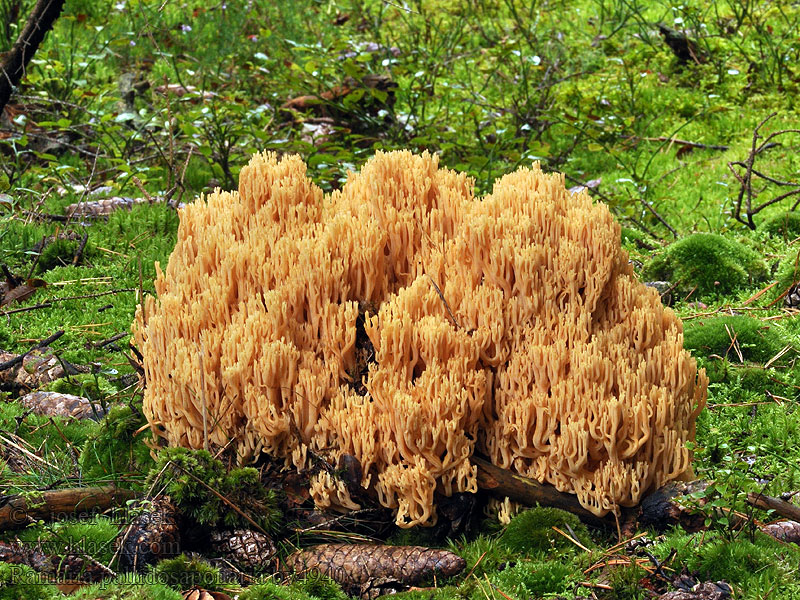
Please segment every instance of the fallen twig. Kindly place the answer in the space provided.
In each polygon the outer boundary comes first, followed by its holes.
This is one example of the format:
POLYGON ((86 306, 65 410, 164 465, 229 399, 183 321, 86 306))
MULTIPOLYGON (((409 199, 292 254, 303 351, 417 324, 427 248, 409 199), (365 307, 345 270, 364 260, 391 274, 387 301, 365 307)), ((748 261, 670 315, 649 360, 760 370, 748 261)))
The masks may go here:
POLYGON ((0 496, 0 530, 20 528, 38 520, 50 520, 62 518, 67 515, 71 516, 99 512, 115 506, 122 506, 128 500, 137 496, 136 492, 111 485, 99 487, 72 488, 42 492, 36 496, 22 495, 0 496))

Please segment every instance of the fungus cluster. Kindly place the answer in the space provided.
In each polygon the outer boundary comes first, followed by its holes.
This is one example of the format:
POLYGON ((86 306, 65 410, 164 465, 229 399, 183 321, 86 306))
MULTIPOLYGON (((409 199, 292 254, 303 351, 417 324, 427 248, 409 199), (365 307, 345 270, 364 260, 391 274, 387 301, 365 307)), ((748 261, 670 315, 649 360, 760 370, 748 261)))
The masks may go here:
MULTIPOLYGON (((662 307, 657 292, 636 281, 620 242, 620 230, 605 205, 593 204, 587 193, 569 194, 561 174, 544 175, 537 165, 502 177, 488 196, 475 199, 467 176, 438 167, 437 156, 394 152, 375 156, 339 190, 327 196, 307 178, 301 159, 258 153, 241 172, 238 192, 216 192, 181 209, 177 243, 164 272, 157 266, 156 293, 138 308, 133 332, 144 357, 147 386, 143 405, 156 434, 171 444, 195 448, 234 443, 244 461, 264 452, 302 470, 318 455, 339 466, 345 454, 359 459, 362 487, 375 489, 382 505, 396 509, 398 526, 435 523, 435 495, 477 491, 473 452, 484 452, 497 464, 576 494, 581 503, 597 515, 637 502, 646 490, 689 472, 695 420, 705 403, 707 378, 682 346, 682 324, 670 309, 662 307)), ((314 474, 310 491, 319 506, 357 507, 345 484, 326 469, 314 474)))

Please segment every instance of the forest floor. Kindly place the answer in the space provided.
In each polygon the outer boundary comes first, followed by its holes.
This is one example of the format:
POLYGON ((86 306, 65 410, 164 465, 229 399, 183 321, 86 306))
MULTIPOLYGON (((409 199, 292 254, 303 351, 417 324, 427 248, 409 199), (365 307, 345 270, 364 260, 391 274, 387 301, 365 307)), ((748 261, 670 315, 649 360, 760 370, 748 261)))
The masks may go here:
MULTIPOLYGON (((0 511, 11 494, 40 501, 42 491, 109 484, 143 493, 157 470, 140 410, 142 389, 130 335, 136 306, 153 288, 156 260, 165 266, 176 241, 178 206, 219 188, 235 190, 239 172, 256 150, 297 153, 308 163, 308 175, 326 192, 336 189, 380 149, 437 152, 442 166, 468 173, 482 196, 498 177, 536 161, 608 206, 622 227, 622 241, 642 281, 666 281, 659 291, 684 322, 685 346, 710 376, 708 405, 697 421, 694 474, 711 484, 694 497, 705 526, 693 534, 678 527, 642 532, 648 543, 621 544, 616 531, 576 529, 573 535, 555 535, 542 519, 565 519, 548 513, 524 525, 532 542, 516 546, 509 532, 491 518, 452 538, 416 531, 385 532, 383 539, 447 549, 467 560, 462 574, 401 596, 414 599, 649 598, 701 582, 726 581, 737 598, 800 598, 800 547, 762 533, 761 526, 780 518, 747 502, 748 492, 792 500, 800 490, 799 307, 800 203, 800 3, 788 1, 600 0, 516 2, 512 0, 300 0, 285 2, 162 3, 102 0, 69 2, 0 118, 0 276, 0 363, 29 351, 44 340, 62 377, 40 388, 90 399, 90 419, 37 414, 19 400, 43 381, 10 368, 0 372, 0 511)), ((42 584, 29 568, 0 561, 0 598, 180 598, 193 581, 221 597, 322 599, 346 597, 339 587, 322 578, 261 575, 242 584, 226 582, 214 568, 186 559, 138 575, 120 574, 93 585, 42 584)), ((37 520, 22 529, 0 531, 0 542, 80 556, 119 571, 114 541, 128 523, 110 510, 86 519, 37 520)), ((373 539, 364 533, 315 531, 286 527, 278 554, 319 541, 373 539)), ((34 2, 0 2, 0 52, 8 51, 34 2)), ((226 508, 208 495, 199 522, 221 522, 226 508)), ((701 590, 684 598, 719 598, 701 590)))

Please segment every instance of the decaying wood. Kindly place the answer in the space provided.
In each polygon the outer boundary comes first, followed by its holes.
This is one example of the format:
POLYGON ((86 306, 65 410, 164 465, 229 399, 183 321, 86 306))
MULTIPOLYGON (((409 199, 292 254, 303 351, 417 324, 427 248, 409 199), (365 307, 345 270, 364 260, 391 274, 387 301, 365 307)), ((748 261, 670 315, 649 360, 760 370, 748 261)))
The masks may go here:
POLYGON ((287 567, 300 574, 315 571, 328 576, 339 583, 350 593, 356 593, 365 598, 372 598, 386 591, 433 581, 436 577, 450 577, 462 571, 467 564, 464 559, 448 551, 415 546, 384 546, 368 544, 324 544, 297 552, 287 558, 287 567))
POLYGON ((25 72, 26 67, 49 31, 61 13, 65 0, 38 0, 35 5, 21 33, 11 49, 0 63, 0 113, 4 109, 14 90, 20 83, 25 72))
POLYGON ((0 530, 21 528, 38 520, 49 520, 93 514, 103 511, 112 507, 124 505, 126 501, 136 496, 135 492, 110 485, 99 487, 72 488, 42 492, 36 496, 26 495, 0 496, 0 530))
MULTIPOLYGON (((478 468, 477 481, 480 488, 499 498, 509 497, 513 501, 530 506, 540 505, 558 508, 572 513, 588 524, 605 527, 616 527, 617 519, 612 515, 605 517, 598 517, 579 504, 576 495, 557 491, 555 487, 549 484, 544 484, 494 465, 487 460, 479 457, 473 456, 471 460, 478 468)), ((627 520, 630 509, 621 509, 622 516, 620 520, 627 520)))
POLYGON ((651 526, 659 530, 663 530, 675 525, 680 525, 685 531, 692 532, 699 531, 705 528, 705 515, 693 509, 685 500, 689 495, 706 488, 707 483, 702 481, 686 482, 673 481, 666 484, 642 500, 638 520, 639 524, 646 527, 651 526))
POLYGON ((781 499, 763 495, 763 494, 748 493, 747 498, 747 502, 755 507, 767 510, 773 510, 778 514, 794 521, 800 521, 800 507, 781 499))

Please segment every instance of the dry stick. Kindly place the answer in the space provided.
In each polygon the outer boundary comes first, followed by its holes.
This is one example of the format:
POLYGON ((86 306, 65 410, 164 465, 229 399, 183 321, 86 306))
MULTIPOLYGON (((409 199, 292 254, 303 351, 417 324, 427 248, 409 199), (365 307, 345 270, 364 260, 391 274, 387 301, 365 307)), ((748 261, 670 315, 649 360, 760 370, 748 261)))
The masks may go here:
POLYGON ((669 142, 673 144, 677 144, 683 146, 688 146, 693 148, 704 149, 719 150, 724 151, 729 149, 729 146, 723 145, 706 144, 662 136, 658 137, 644 137, 639 139, 644 141, 663 142, 669 142))
POLYGON ((104 340, 97 342, 95 342, 91 345, 95 348, 101 348, 105 346, 109 345, 131 334, 125 332, 121 332, 111 337, 104 340))
POLYGON ((88 240, 88 233, 85 233, 82 238, 77 249, 76 250, 72 262, 72 266, 76 266, 81 259, 83 253, 88 240))
POLYGON ((47 33, 51 29, 61 13, 65 0, 38 0, 13 46, 0 63, 0 113, 7 104, 14 89, 18 87, 25 73, 26 67, 43 41, 47 33))
POLYGON ((0 496, 0 530, 26 527, 31 521, 59 519, 64 516, 103 510, 116 506, 121 506, 128 500, 135 497, 137 493, 131 490, 117 488, 114 484, 98 487, 73 488, 43 492, 32 498, 27 495, 0 496))
POLYGON ((47 346, 65 334, 64 330, 60 330, 42 341, 38 343, 28 351, 0 364, 0 372, 11 368, 23 362, 24 358, 31 352, 41 348, 47 346))
POLYGON ((428 278, 432 284, 443 303, 446 309, 448 314, 457 328, 462 328, 456 319, 452 312, 448 302, 444 297, 439 287, 428 274, 428 278))
POLYGON ((781 499, 760 494, 752 493, 748 493, 746 501, 753 506, 767 510, 771 509, 780 515, 789 519, 800 522, 800 507, 781 499))
POLYGON ((17 309, 0 312, 0 316, 5 316, 17 313, 26 312, 43 308, 51 307, 54 303, 72 300, 87 299, 125 292, 134 292, 138 291, 137 288, 121 288, 114 290, 110 290, 93 294, 65 297, 53 298, 39 304, 17 309))

